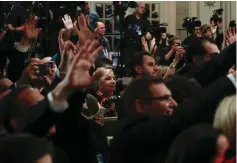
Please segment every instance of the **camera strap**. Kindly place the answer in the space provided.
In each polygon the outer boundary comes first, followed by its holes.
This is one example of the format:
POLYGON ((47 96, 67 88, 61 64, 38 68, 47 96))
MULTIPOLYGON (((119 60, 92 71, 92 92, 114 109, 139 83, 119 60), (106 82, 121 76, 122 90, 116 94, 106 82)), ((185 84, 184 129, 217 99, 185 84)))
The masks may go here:
POLYGON ((9 16, 15 5, 16 4, 13 4, 8 12, 9 13, 5 13, 4 11, 4 26, 2 30, 2 31, 6 31, 7 30, 7 26, 6 22, 9 16))

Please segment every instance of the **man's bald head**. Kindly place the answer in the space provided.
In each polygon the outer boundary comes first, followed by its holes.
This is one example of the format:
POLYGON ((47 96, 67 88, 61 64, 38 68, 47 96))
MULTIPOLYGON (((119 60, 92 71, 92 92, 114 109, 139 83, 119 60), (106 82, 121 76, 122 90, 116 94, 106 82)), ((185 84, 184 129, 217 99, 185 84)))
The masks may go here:
POLYGON ((138 3, 137 1, 136 13, 140 15, 143 15, 145 10, 145 2, 143 2, 139 1, 138 3))
POLYGON ((31 107, 38 105, 39 102, 43 100, 44 100, 44 96, 42 96, 38 90, 29 87, 25 87, 23 88, 17 88, 8 93, 8 95, 4 97, 2 102, 1 109, 7 109, 6 113, 5 118, 9 120, 9 122, 7 122, 6 121, 4 126, 8 123, 10 124, 11 128, 12 129, 8 128, 8 130, 18 131, 18 125, 17 120, 21 119, 21 117, 25 114, 28 109, 31 109, 31 107))
POLYGON ((99 21, 96 23, 95 29, 98 28, 98 35, 103 37, 104 36, 106 32, 106 28, 104 23, 99 21))
POLYGON ((9 87, 14 83, 12 81, 6 78, 1 78, 0 81, 0 87, 9 87))

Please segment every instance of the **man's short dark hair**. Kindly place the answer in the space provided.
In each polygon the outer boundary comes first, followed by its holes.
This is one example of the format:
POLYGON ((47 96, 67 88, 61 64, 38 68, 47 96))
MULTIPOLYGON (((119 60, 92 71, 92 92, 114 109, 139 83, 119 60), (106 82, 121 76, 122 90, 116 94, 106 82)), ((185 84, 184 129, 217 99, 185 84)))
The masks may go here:
MULTIPOLYGON (((160 84, 164 83, 162 78, 156 78, 148 76, 149 77, 144 77, 136 79, 127 87, 124 93, 121 98, 121 102, 123 103, 123 106, 121 106, 124 110, 124 114, 128 116, 132 116, 137 114, 136 112, 136 108, 135 103, 137 99, 143 100, 152 96, 152 94, 150 90, 150 86, 153 84, 160 84)), ((149 103, 152 101, 145 101, 143 102, 149 103)))
POLYGON ((130 67, 132 71, 132 74, 131 74, 134 78, 136 75, 135 67, 138 66, 142 66, 143 64, 143 56, 148 56, 152 57, 150 53, 146 51, 141 51, 143 52, 140 52, 134 55, 134 58, 133 56, 132 60, 130 64, 130 67))
POLYGON ((195 56, 204 57, 204 55, 208 52, 205 46, 205 43, 208 42, 212 44, 215 44, 215 42, 211 39, 205 36, 201 36, 203 37, 193 37, 190 41, 189 45, 186 52, 185 58, 186 62, 191 63, 193 62, 193 57, 195 56))
POLYGON ((0 162, 3 163, 31 163, 35 162, 47 154, 51 155, 53 158, 53 148, 51 144, 46 140, 45 139, 37 138, 33 136, 25 134, 18 134, 14 135, 8 136, 0 139, 0 162))
POLYGON ((195 95, 200 92, 201 88, 200 84, 197 81, 189 79, 185 77, 180 77, 176 76, 169 79, 165 82, 166 86, 169 88, 172 93, 172 95, 175 100, 178 104, 178 105, 182 104, 182 103, 195 95))
POLYGON ((105 57, 98 57, 95 62, 95 66, 96 68, 105 67, 107 65, 111 66, 112 68, 113 62, 111 60, 105 57))

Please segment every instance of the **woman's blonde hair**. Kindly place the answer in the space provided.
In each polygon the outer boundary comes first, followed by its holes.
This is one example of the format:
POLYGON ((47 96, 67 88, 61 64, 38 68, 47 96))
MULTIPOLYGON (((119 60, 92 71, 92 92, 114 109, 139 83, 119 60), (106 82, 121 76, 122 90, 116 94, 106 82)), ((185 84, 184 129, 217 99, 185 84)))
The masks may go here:
POLYGON ((101 69, 99 70, 103 71, 103 75, 96 81, 95 82, 96 85, 98 86, 100 83, 101 79, 105 76, 104 73, 108 74, 114 71, 110 68, 100 67, 100 68, 97 69, 101 69))
POLYGON ((220 103, 216 111, 213 124, 214 128, 220 129, 226 134, 229 139, 231 143, 235 143, 234 140, 235 140, 236 132, 236 93, 235 95, 229 96, 223 99, 220 103))

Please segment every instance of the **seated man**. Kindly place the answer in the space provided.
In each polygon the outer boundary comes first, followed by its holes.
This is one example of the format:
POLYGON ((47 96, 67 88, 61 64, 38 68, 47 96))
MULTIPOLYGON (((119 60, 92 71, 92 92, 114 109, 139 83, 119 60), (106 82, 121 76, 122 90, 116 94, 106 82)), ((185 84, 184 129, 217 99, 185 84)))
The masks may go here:
POLYGON ((155 59, 151 56, 149 52, 144 52, 146 51, 138 53, 133 57, 131 64, 132 72, 132 77, 134 78, 138 78, 146 76, 154 76, 154 78, 157 74, 158 68, 155 62, 155 59))
POLYGON ((169 90, 162 82, 157 79, 150 79, 150 83, 145 86, 150 86, 150 92, 144 92, 145 87, 144 84, 147 79, 143 78, 133 81, 126 90, 122 98, 125 106, 124 108, 126 113, 125 118, 121 118, 118 122, 117 134, 113 139, 111 145, 110 158, 109 163, 129 163, 133 162, 140 163, 164 162, 167 156, 167 152, 172 142, 179 133, 193 124, 204 123, 212 123, 213 115, 215 112, 218 102, 226 96, 236 93, 235 80, 233 83, 231 78, 237 79, 234 77, 224 76, 216 81, 208 87, 204 89, 194 97, 179 106, 176 112, 170 116, 166 116, 158 115, 165 112, 172 113, 171 108, 177 104, 174 101, 169 90))

